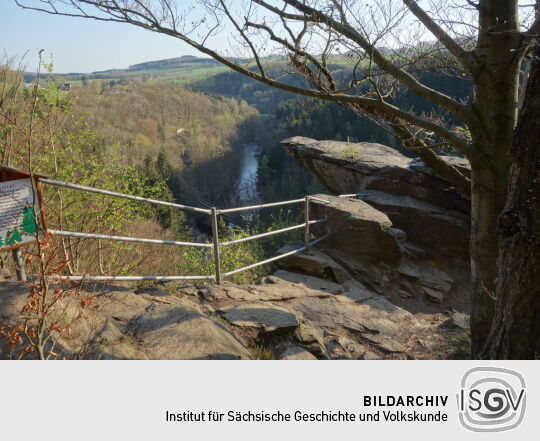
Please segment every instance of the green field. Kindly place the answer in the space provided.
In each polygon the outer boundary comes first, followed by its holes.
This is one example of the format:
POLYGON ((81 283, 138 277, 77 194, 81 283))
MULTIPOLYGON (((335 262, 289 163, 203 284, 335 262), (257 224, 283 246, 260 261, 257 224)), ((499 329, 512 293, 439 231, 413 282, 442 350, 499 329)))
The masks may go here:
MULTIPOLYGON (((113 70, 89 73, 58 73, 53 75, 60 78, 63 82, 68 83, 74 86, 81 86, 83 81, 92 82, 105 82, 137 79, 151 81, 162 80, 179 84, 184 84, 202 79, 209 76, 228 71, 228 68, 211 60, 205 61, 191 62, 186 62, 179 66, 162 68, 158 67, 145 69, 131 69, 113 70)), ((34 73, 25 73, 25 81, 28 83, 34 81, 35 77, 34 73)), ((46 74, 41 77, 45 79, 50 75, 46 74)))
MULTIPOLYGON (((76 87, 82 85, 83 81, 90 83, 129 80, 133 80, 154 81, 158 80, 170 82, 183 85, 187 83, 193 82, 224 72, 231 70, 212 59, 191 57, 193 58, 181 62, 176 66, 152 66, 147 68, 127 69, 119 69, 88 73, 70 73, 42 74, 42 78, 45 79, 49 76, 53 75, 60 78, 62 82, 68 83, 76 87)), ((354 64, 352 60, 341 56, 336 56, 331 59, 332 64, 341 66, 354 64)), ((35 80, 35 73, 25 73, 25 82, 29 83, 35 80)), ((281 61, 274 60, 267 60, 267 67, 274 65, 281 64, 281 61)), ((150 65, 159 62, 142 63, 150 65)), ((161 60, 165 62, 169 60, 161 60)))

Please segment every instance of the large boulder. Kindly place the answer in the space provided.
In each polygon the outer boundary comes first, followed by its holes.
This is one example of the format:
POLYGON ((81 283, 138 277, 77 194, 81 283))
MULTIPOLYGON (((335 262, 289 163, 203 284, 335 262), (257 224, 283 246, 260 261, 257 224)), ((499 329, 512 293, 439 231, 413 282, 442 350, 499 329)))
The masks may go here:
POLYGON ((305 349, 293 343, 288 342, 284 342, 279 344, 274 351, 276 355, 278 360, 318 360, 313 354, 309 352, 305 349))
MULTIPOLYGON (((437 175, 418 158, 411 158, 390 147, 375 143, 354 143, 334 141, 319 141, 304 137, 293 137, 281 141, 281 145, 295 159, 315 174, 321 183, 337 194, 344 194, 369 189, 408 196, 458 211, 470 212, 469 202, 457 193, 455 189, 443 179, 437 175)), ((443 159, 464 173, 470 176, 470 166, 467 159, 443 156, 443 159)))
MULTIPOLYGON (((278 266, 282 268, 322 279, 327 279, 339 283, 343 283, 352 278, 346 269, 329 256, 319 250, 313 248, 301 254, 293 254, 283 259, 277 261, 278 266)), ((277 254, 285 254, 295 250, 299 246, 291 245, 286 245, 277 251, 277 254)))
POLYGON ((400 243, 403 239, 402 233, 391 227, 392 223, 386 214, 374 208, 361 200, 349 199, 326 195, 314 195, 318 200, 314 199, 310 205, 311 219, 326 219, 326 223, 316 224, 311 228, 316 235, 321 236, 328 233, 328 237, 321 243, 322 247, 333 251, 333 255, 343 256, 348 261, 347 257, 358 259, 377 261, 383 261, 390 264, 396 263, 400 261, 402 254, 400 243))
MULTIPOLYGON (((410 242, 421 247, 429 254, 436 254, 468 259, 470 227, 470 201, 462 196, 448 183, 418 159, 407 157, 396 150, 380 144, 370 143, 354 143, 331 141, 319 141, 302 137, 293 137, 280 142, 295 160, 311 171, 323 185, 336 194, 359 194, 359 198, 386 214, 394 227, 404 230, 410 242)), ((465 174, 470 176, 470 166, 464 158, 442 157, 449 163, 457 168, 465 174)))

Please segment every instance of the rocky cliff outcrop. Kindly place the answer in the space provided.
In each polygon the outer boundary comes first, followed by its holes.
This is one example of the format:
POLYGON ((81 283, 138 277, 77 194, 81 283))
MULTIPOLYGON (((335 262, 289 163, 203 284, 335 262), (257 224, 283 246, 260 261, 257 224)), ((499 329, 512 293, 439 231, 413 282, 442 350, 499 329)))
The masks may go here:
MULTIPOLYGON (((448 256, 454 259, 468 260, 470 225, 470 202, 459 194, 453 187, 427 167, 419 159, 409 158, 388 146, 372 143, 353 143, 330 141, 319 141, 302 137, 294 137, 282 141, 281 145, 291 154, 293 158, 316 175, 322 184, 335 194, 358 194, 358 198, 387 215, 394 227, 406 232, 407 242, 422 249, 423 254, 434 257, 448 256)), ((444 159, 466 174, 470 174, 470 166, 465 159, 450 157, 444 159)))
MULTIPOLYGON (((326 223, 313 225, 312 230, 316 237, 328 236, 318 246, 369 289, 383 295, 396 304, 406 303, 409 310, 422 309, 425 302, 463 310, 467 310, 470 287, 469 246, 470 222, 470 201, 463 197, 450 185, 419 160, 407 157, 395 150, 381 144, 322 141, 299 137, 282 140, 282 146, 301 164, 314 173, 329 190, 336 194, 356 194, 351 199, 318 194, 311 204, 311 217, 328 219, 326 223)), ((471 175, 467 160, 453 157, 443 158, 462 172, 471 175)), ((301 266, 293 258, 281 264, 291 268, 301 266)), ((309 265, 304 265, 302 272, 308 271, 309 265)))
POLYGON ((392 227, 392 223, 387 215, 361 200, 339 198, 334 196, 319 194, 311 204, 311 216, 316 219, 327 219, 324 224, 313 225, 312 229, 319 237, 330 231, 329 235, 322 246, 334 250, 334 254, 338 254, 344 257, 355 256, 362 260, 383 261, 389 264, 399 263, 403 252, 401 242, 404 242, 404 235, 402 231, 392 227), (327 204, 319 203, 323 200, 327 200, 327 204))
MULTIPOLYGON (((83 320, 69 298, 59 300, 59 314, 52 318, 65 328, 73 318, 72 337, 56 336, 56 351, 63 356, 96 359, 222 359, 277 358, 286 360, 446 358, 452 355, 452 343, 468 326, 467 315, 454 313, 466 310, 470 286, 468 258, 469 202, 418 160, 408 158, 389 148, 378 144, 321 142, 303 138, 292 138, 282 143, 294 157, 313 172, 333 193, 358 193, 359 199, 320 194, 310 202, 311 219, 327 219, 324 223, 313 224, 310 231, 317 237, 325 237, 319 244, 278 261, 280 269, 256 284, 242 285, 226 282, 219 286, 208 284, 185 285, 179 284, 134 290, 128 286, 83 285, 83 295, 93 299, 83 320)), ((0 324, 18 324, 23 319, 21 312, 27 299, 29 286, 0 277, 0 324)), ((12 356, 4 340, 0 339, 0 359, 12 356)), ((469 167, 463 160, 448 158, 466 174, 469 167)), ((292 244, 278 251, 283 254, 303 246, 292 244)))

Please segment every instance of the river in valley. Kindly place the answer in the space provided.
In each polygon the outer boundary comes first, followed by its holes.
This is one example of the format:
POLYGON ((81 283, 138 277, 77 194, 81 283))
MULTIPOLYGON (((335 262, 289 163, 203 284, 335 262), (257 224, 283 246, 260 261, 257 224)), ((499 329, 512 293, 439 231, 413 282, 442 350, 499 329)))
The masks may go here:
MULTIPOLYGON (((237 183, 235 187, 231 189, 230 205, 226 206, 236 207, 241 206, 254 205, 262 203, 257 187, 258 159, 261 149, 257 144, 251 143, 247 143, 239 147, 239 165, 238 163, 239 174, 237 183)), ((237 226, 244 227, 252 218, 254 210, 247 210, 223 215, 222 218, 229 226, 237 226)), ((194 228, 193 232, 196 238, 201 234, 211 236, 211 230, 210 217, 195 215, 195 219, 193 220, 194 228)), ((205 204, 205 208, 209 208, 211 203, 202 200, 205 204)))
POLYGON ((240 173, 236 191, 237 193, 239 202, 243 205, 257 204, 261 203, 260 196, 257 189, 258 156, 260 152, 260 148, 257 144, 249 143, 242 146, 242 150, 240 166, 240 173))

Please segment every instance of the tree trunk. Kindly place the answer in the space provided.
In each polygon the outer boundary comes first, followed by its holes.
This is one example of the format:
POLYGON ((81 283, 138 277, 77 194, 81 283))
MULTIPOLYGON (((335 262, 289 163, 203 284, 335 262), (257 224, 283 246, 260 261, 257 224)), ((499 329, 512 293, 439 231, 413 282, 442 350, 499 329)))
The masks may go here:
POLYGON ((474 74, 476 101, 473 106, 476 122, 471 128, 471 132, 478 156, 471 158, 472 177, 471 200, 471 263, 473 286, 471 301, 471 350, 473 358, 478 358, 489 336, 495 308, 495 300, 498 249, 497 222, 505 204, 510 161, 508 156, 517 119, 517 108, 520 68, 522 53, 516 50, 520 42, 516 0, 480 0, 480 29, 477 48, 475 53, 479 66, 474 74))
POLYGON ((471 301, 471 351, 473 358, 476 358, 485 343, 490 331, 493 318, 495 302, 495 282, 497 275, 496 263, 499 249, 497 238, 497 220, 504 206, 505 190, 500 188, 499 180, 506 182, 505 177, 507 171, 501 168, 500 173, 487 167, 473 167, 472 180, 471 221, 471 238, 470 242, 471 256, 471 272, 473 284, 473 289, 471 301))
POLYGON ((490 336, 482 357, 493 359, 527 359, 536 357, 540 348, 540 289, 538 272, 540 268, 540 35, 539 35, 525 95, 513 141, 511 153, 512 163, 507 202, 500 220, 499 235, 501 248, 498 263, 498 275, 496 311, 490 336))

